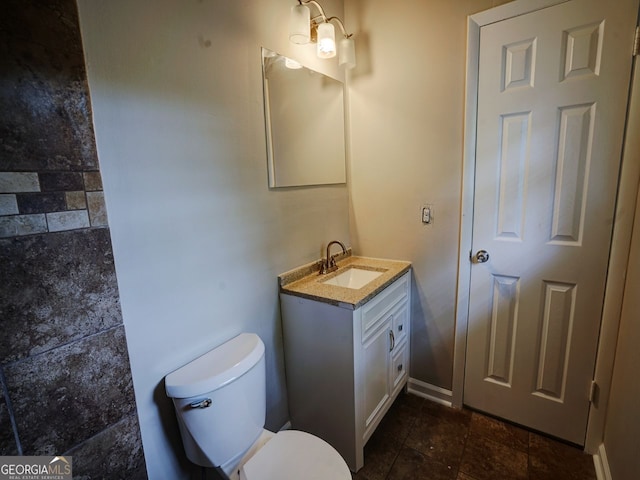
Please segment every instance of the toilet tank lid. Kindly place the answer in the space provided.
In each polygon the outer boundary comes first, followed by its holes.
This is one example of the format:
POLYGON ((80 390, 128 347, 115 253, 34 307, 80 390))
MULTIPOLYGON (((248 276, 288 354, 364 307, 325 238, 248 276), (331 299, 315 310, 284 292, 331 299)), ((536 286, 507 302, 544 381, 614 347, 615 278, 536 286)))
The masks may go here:
POLYGON ((249 333, 243 333, 208 352, 169 374, 165 378, 165 388, 168 396, 174 398, 188 398, 204 394, 215 390, 234 380, 244 374, 260 361, 264 354, 265 349, 264 344, 257 334, 249 333))

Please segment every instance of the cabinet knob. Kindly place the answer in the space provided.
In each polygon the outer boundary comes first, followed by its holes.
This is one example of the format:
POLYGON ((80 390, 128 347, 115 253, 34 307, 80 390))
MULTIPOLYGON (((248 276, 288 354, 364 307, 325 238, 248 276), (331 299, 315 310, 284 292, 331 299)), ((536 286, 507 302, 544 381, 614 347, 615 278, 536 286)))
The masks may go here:
POLYGON ((398 327, 398 331, 400 331, 400 333, 403 329, 403 325, 401 323, 398 327))
POLYGON ((403 364, 399 364, 397 368, 397 369, 399 372, 403 370, 403 364))

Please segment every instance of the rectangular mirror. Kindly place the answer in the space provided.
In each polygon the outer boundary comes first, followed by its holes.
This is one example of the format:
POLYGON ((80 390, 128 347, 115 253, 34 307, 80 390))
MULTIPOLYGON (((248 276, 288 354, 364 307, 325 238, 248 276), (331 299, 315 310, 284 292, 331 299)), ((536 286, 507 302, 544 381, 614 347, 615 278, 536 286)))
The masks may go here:
POLYGON ((337 80, 312 70, 274 52, 262 48, 265 117, 269 180, 269 188, 346 183, 344 123, 343 83, 337 80))

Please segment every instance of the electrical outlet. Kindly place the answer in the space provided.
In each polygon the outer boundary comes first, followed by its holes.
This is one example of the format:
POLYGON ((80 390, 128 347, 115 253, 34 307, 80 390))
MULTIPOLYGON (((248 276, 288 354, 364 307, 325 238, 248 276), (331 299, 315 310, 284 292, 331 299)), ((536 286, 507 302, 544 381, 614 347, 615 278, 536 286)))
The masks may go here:
POLYGON ((433 222, 433 218, 434 214, 433 210, 433 206, 429 204, 426 204, 422 206, 421 211, 421 219, 423 224, 428 225, 432 224, 433 222))

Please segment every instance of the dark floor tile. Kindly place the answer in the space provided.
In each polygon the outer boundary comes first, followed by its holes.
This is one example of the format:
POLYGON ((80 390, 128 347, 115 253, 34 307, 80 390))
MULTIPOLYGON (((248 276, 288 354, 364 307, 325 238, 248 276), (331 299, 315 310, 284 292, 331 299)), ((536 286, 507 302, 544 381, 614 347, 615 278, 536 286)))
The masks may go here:
POLYGON ((392 467, 387 480, 453 480, 457 469, 442 464, 410 448, 403 447, 395 462, 392 467))
POLYGON ((499 420, 474 412, 471 417, 470 430, 470 434, 486 437, 497 442, 524 452, 528 452, 529 432, 523 429, 499 420))
POLYGON ((528 458, 526 453, 507 446, 484 437, 471 434, 468 439, 460 467, 460 471, 477 480, 526 480, 528 476, 528 458))
POLYGON ((456 480, 477 480, 472 477, 462 472, 459 472, 457 478, 456 476, 456 480))
POLYGON ((433 402, 425 402, 426 409, 423 407, 421 416, 417 417, 410 431, 406 441, 406 445, 448 466, 455 467, 459 464, 462 455, 471 415, 462 410, 457 410, 442 406, 434 407, 428 404, 433 402))
POLYGON ((415 399, 423 400, 414 395, 401 394, 394 402, 380 423, 376 430, 376 434, 380 433, 386 436, 392 436, 404 442, 408 434, 416 419, 420 414, 420 407, 421 403, 415 401, 415 399))
POLYGON ((364 465, 353 478, 359 480, 381 480, 386 479, 392 465, 399 453, 402 446, 402 440, 396 437, 385 434, 383 430, 377 429, 364 447, 364 465))
POLYGON ((460 409, 454 408, 431 401, 425 400, 422 406, 422 412, 436 417, 446 419, 450 421, 457 422, 465 425, 469 425, 472 417, 472 412, 467 409, 460 409))
POLYGON ((533 433, 505 422, 468 410, 454 409, 410 395, 402 394, 394 403, 365 448, 365 466, 352 478, 359 480, 423 480, 596 480, 592 457, 569 445, 533 433))
POLYGON ((530 480, 596 480, 596 475, 592 456, 585 454, 582 450, 552 439, 531 433, 530 438, 529 458, 530 464, 530 480))
POLYGON ((394 402, 394 405, 401 405, 405 407, 413 410, 419 413, 425 403, 429 402, 422 397, 409 393, 401 392, 398 396, 394 402))

